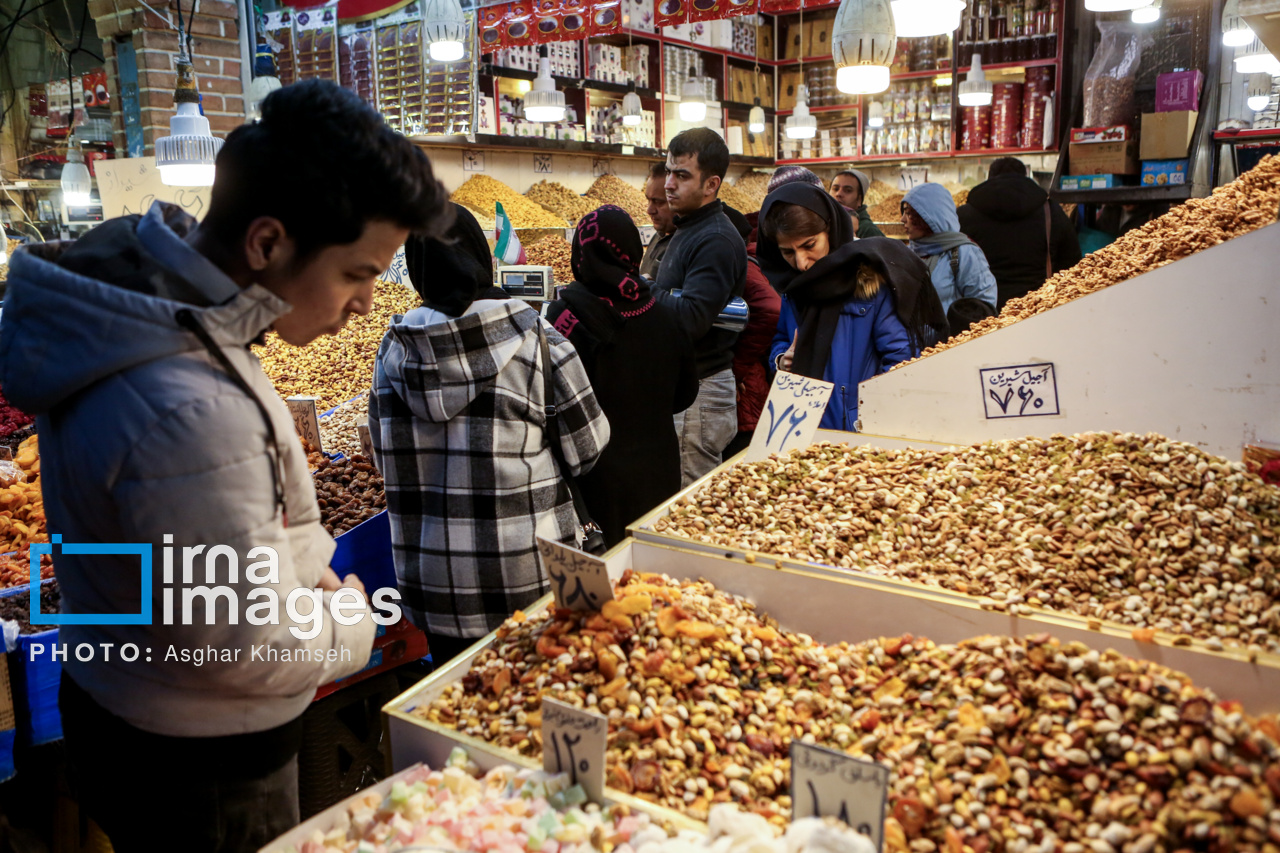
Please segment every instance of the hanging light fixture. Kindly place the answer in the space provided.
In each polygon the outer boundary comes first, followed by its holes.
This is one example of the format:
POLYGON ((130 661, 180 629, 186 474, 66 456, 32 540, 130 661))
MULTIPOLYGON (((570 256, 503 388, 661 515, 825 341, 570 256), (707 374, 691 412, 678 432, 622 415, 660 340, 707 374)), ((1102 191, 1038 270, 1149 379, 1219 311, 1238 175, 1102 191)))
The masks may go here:
POLYGON ((249 88, 249 117, 255 120, 260 118, 262 103, 270 93, 283 87, 277 75, 277 71, 273 53, 266 42, 259 42, 256 49, 254 69, 254 77, 249 88))
POLYGON ((896 49, 898 33, 895 24, 895 14, 888 0, 842 0, 832 28, 832 55, 837 71, 835 84, 839 91, 849 94, 873 94, 887 90, 890 82, 890 69, 896 49))
POLYGON ((624 96, 622 102, 622 122, 624 126, 639 126, 642 121, 642 105, 633 80, 628 91, 624 96))
POLYGON ((531 90, 524 96, 523 111, 525 119, 529 121, 551 123, 563 120, 566 112, 565 94, 557 89, 551 75, 546 45, 539 47, 539 70, 531 90))
POLYGON ((78 140, 72 139, 69 143, 66 163, 63 168, 60 181, 64 205, 68 207, 86 207, 89 203, 92 186, 90 173, 85 165, 78 140))
POLYGON ((764 133, 766 126, 766 117, 759 98, 755 98, 753 107, 751 108, 748 119, 748 130, 752 133, 764 133))
POLYGON ((465 53, 464 38, 467 31, 466 19, 459 0, 426 0, 423 21, 423 32, 429 46, 430 61, 443 63, 452 62, 462 59, 465 53))
POLYGON ((993 100, 993 85, 987 81, 982 65, 980 53, 973 53, 971 63, 971 68, 965 80, 958 85, 958 99, 961 106, 967 107, 986 106, 991 104, 993 100))
POLYGON ((788 117, 785 123, 785 132, 788 139, 811 139, 816 136, 817 128, 817 121, 810 113, 807 101, 808 94, 806 85, 802 84, 797 87, 797 101, 792 115, 788 117))
POLYGON ((1245 75, 1260 73, 1272 76, 1280 76, 1280 61, 1262 45, 1260 41, 1256 40, 1242 52, 1235 56, 1234 63, 1236 72, 1245 75))
POLYGON ((1131 13, 1131 22, 1139 24, 1149 24, 1158 21, 1161 15, 1162 0, 1155 0, 1150 5, 1134 9, 1131 13))
POLYGON ((1227 0, 1224 6, 1222 14, 1222 45, 1230 47, 1243 47, 1249 45, 1254 39, 1254 33, 1239 14, 1239 0, 1227 0))
POLYGON ((1154 0, 1085 0, 1085 8, 1090 11, 1097 12, 1116 12, 1131 11, 1151 4, 1154 0))
POLYGON ((681 99, 679 103, 679 116, 682 121, 689 122, 699 122, 705 119, 707 106, 704 88, 701 81, 695 77, 691 77, 684 82, 681 99))
POLYGON ((181 42, 176 64, 177 84, 174 93, 176 112, 170 120, 170 135, 155 139, 156 161, 163 184, 171 186, 211 186, 214 180, 216 156, 224 141, 211 135, 209 122, 200 112, 194 72, 185 44, 181 42))
POLYGON ((962 13, 966 5, 964 0, 892 0, 891 5, 896 34, 900 38, 937 36, 951 33, 959 28, 962 13))
POLYGON ((884 109, 881 101, 871 101, 868 108, 867 123, 869 127, 878 128, 884 126, 884 109))
POLYGON ((1264 73, 1251 74, 1247 82, 1247 107, 1254 112, 1259 112, 1266 109, 1270 103, 1272 87, 1272 76, 1264 73))

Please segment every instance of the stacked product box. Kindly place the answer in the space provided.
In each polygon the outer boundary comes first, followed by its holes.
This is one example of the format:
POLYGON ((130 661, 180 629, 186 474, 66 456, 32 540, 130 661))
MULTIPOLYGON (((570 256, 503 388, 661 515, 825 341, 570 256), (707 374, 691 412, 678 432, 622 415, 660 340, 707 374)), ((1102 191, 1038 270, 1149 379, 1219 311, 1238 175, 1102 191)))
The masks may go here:
POLYGON ((735 53, 743 54, 749 56, 755 56, 757 49, 757 35, 760 19, 758 15, 746 15, 731 20, 732 41, 731 50, 735 53))
MULTIPOLYGON (((581 72, 581 42, 554 42, 546 45, 551 75, 563 77, 578 77, 581 72)), ((540 64, 538 46, 532 45, 523 45, 497 51, 495 58, 496 64, 503 68, 532 72, 538 72, 540 64)))
POLYGON ((1024 85, 1019 83, 994 83, 993 88, 993 105, 991 139, 991 147, 999 149, 1019 148, 1022 137, 1022 125, 1024 85))
POLYGON ((627 77, 623 61, 623 48, 615 45, 597 43, 589 46, 587 56, 587 78, 591 80, 618 84, 627 82, 627 77))
POLYGON ((638 88, 651 88, 650 63, 650 47, 646 45, 634 45, 626 48, 623 57, 624 68, 628 82, 634 82, 638 88))
POLYGON ((675 95, 681 94, 685 81, 692 77, 701 77, 703 73, 703 57, 698 51, 671 45, 664 45, 664 82, 663 91, 668 94, 675 95))

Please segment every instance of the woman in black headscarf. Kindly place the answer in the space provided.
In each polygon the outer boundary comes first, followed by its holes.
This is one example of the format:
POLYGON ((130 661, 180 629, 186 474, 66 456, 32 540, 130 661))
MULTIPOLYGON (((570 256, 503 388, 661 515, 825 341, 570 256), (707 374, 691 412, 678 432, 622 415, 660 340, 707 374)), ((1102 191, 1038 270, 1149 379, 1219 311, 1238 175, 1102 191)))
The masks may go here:
POLYGON ((849 213, 822 189, 792 182, 769 194, 761 209, 757 256, 768 279, 784 295, 781 313, 770 356, 776 367, 836 384, 820 426, 826 429, 855 430, 857 422, 857 384, 917 355, 940 336, 946 338, 947 319, 930 281, 927 267, 904 243, 886 238, 854 239, 855 227, 849 213))
POLYGON ((681 480, 679 447, 672 416, 690 407, 697 394, 698 384, 692 346, 671 310, 656 302, 638 268, 644 250, 638 232, 628 213, 610 204, 582 217, 575 232, 570 259, 575 280, 548 309, 547 319, 577 348, 612 431, 611 441, 592 471, 578 479, 590 515, 601 527, 610 546, 625 538, 625 527, 679 490, 681 480))

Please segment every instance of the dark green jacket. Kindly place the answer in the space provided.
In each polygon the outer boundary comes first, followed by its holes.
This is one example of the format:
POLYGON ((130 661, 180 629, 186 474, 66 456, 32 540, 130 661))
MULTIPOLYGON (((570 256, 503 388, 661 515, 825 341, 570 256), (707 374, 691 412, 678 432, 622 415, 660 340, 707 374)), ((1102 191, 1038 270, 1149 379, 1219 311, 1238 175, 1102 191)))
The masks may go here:
POLYGON ((883 233, 872 221, 865 204, 856 211, 857 226, 856 235, 857 239, 865 239, 875 237, 885 237, 883 233))

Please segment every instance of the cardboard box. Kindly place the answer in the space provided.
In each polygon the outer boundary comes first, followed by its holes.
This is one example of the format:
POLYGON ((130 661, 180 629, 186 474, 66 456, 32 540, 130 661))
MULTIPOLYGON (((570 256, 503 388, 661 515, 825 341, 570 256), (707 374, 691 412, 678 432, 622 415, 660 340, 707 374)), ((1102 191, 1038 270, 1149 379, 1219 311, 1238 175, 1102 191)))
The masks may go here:
POLYGON ((809 34, 812 30, 812 22, 800 23, 796 22, 788 25, 786 29, 784 59, 798 59, 804 57, 804 51, 809 45, 809 34))
POLYGON ((1141 120, 1140 159, 1144 161, 1149 160, 1167 160, 1183 158, 1187 156, 1198 117, 1198 112, 1184 110, 1143 114, 1141 120))
POLYGON ((1130 139, 1125 141, 1069 143, 1069 169, 1073 175, 1106 174, 1138 174, 1140 170, 1137 140, 1130 139))
POLYGON ((774 106, 775 99, 774 84, 774 77, 772 73, 762 71, 754 75, 753 104, 755 98, 759 98, 761 106, 770 108, 774 106))
POLYGON ((775 59, 774 26, 771 22, 770 24, 762 25, 757 28, 756 47, 756 57, 771 60, 775 59))
POLYGON ((831 36, 834 19, 820 19, 812 22, 806 22, 806 38, 805 57, 829 56, 832 52, 831 41, 831 36))
POLYGON ((1198 70, 1165 72, 1158 75, 1156 86, 1156 111, 1160 113, 1178 111, 1198 111, 1204 79, 1203 74, 1198 70))
POLYGON ((1060 181, 1061 190, 1081 190, 1113 188, 1126 185, 1126 176, 1108 174, 1106 175, 1089 175, 1063 176, 1060 181))
POLYGON ((1183 185, 1187 183, 1188 159, 1169 159, 1163 160, 1142 161, 1141 183, 1143 187, 1160 186, 1183 185))
POLYGON ((726 99, 737 103, 752 104, 754 96, 755 83, 753 70, 730 67, 729 90, 726 94, 726 99))
POLYGON ((1086 143, 1116 141, 1122 141, 1133 138, 1132 128, 1124 125, 1115 125, 1117 126, 1105 127, 1077 128, 1072 130, 1070 143, 1086 143))
POLYGON ((780 72, 778 99, 778 110, 791 110, 795 108, 799 86, 804 83, 803 75, 798 69, 780 72))

